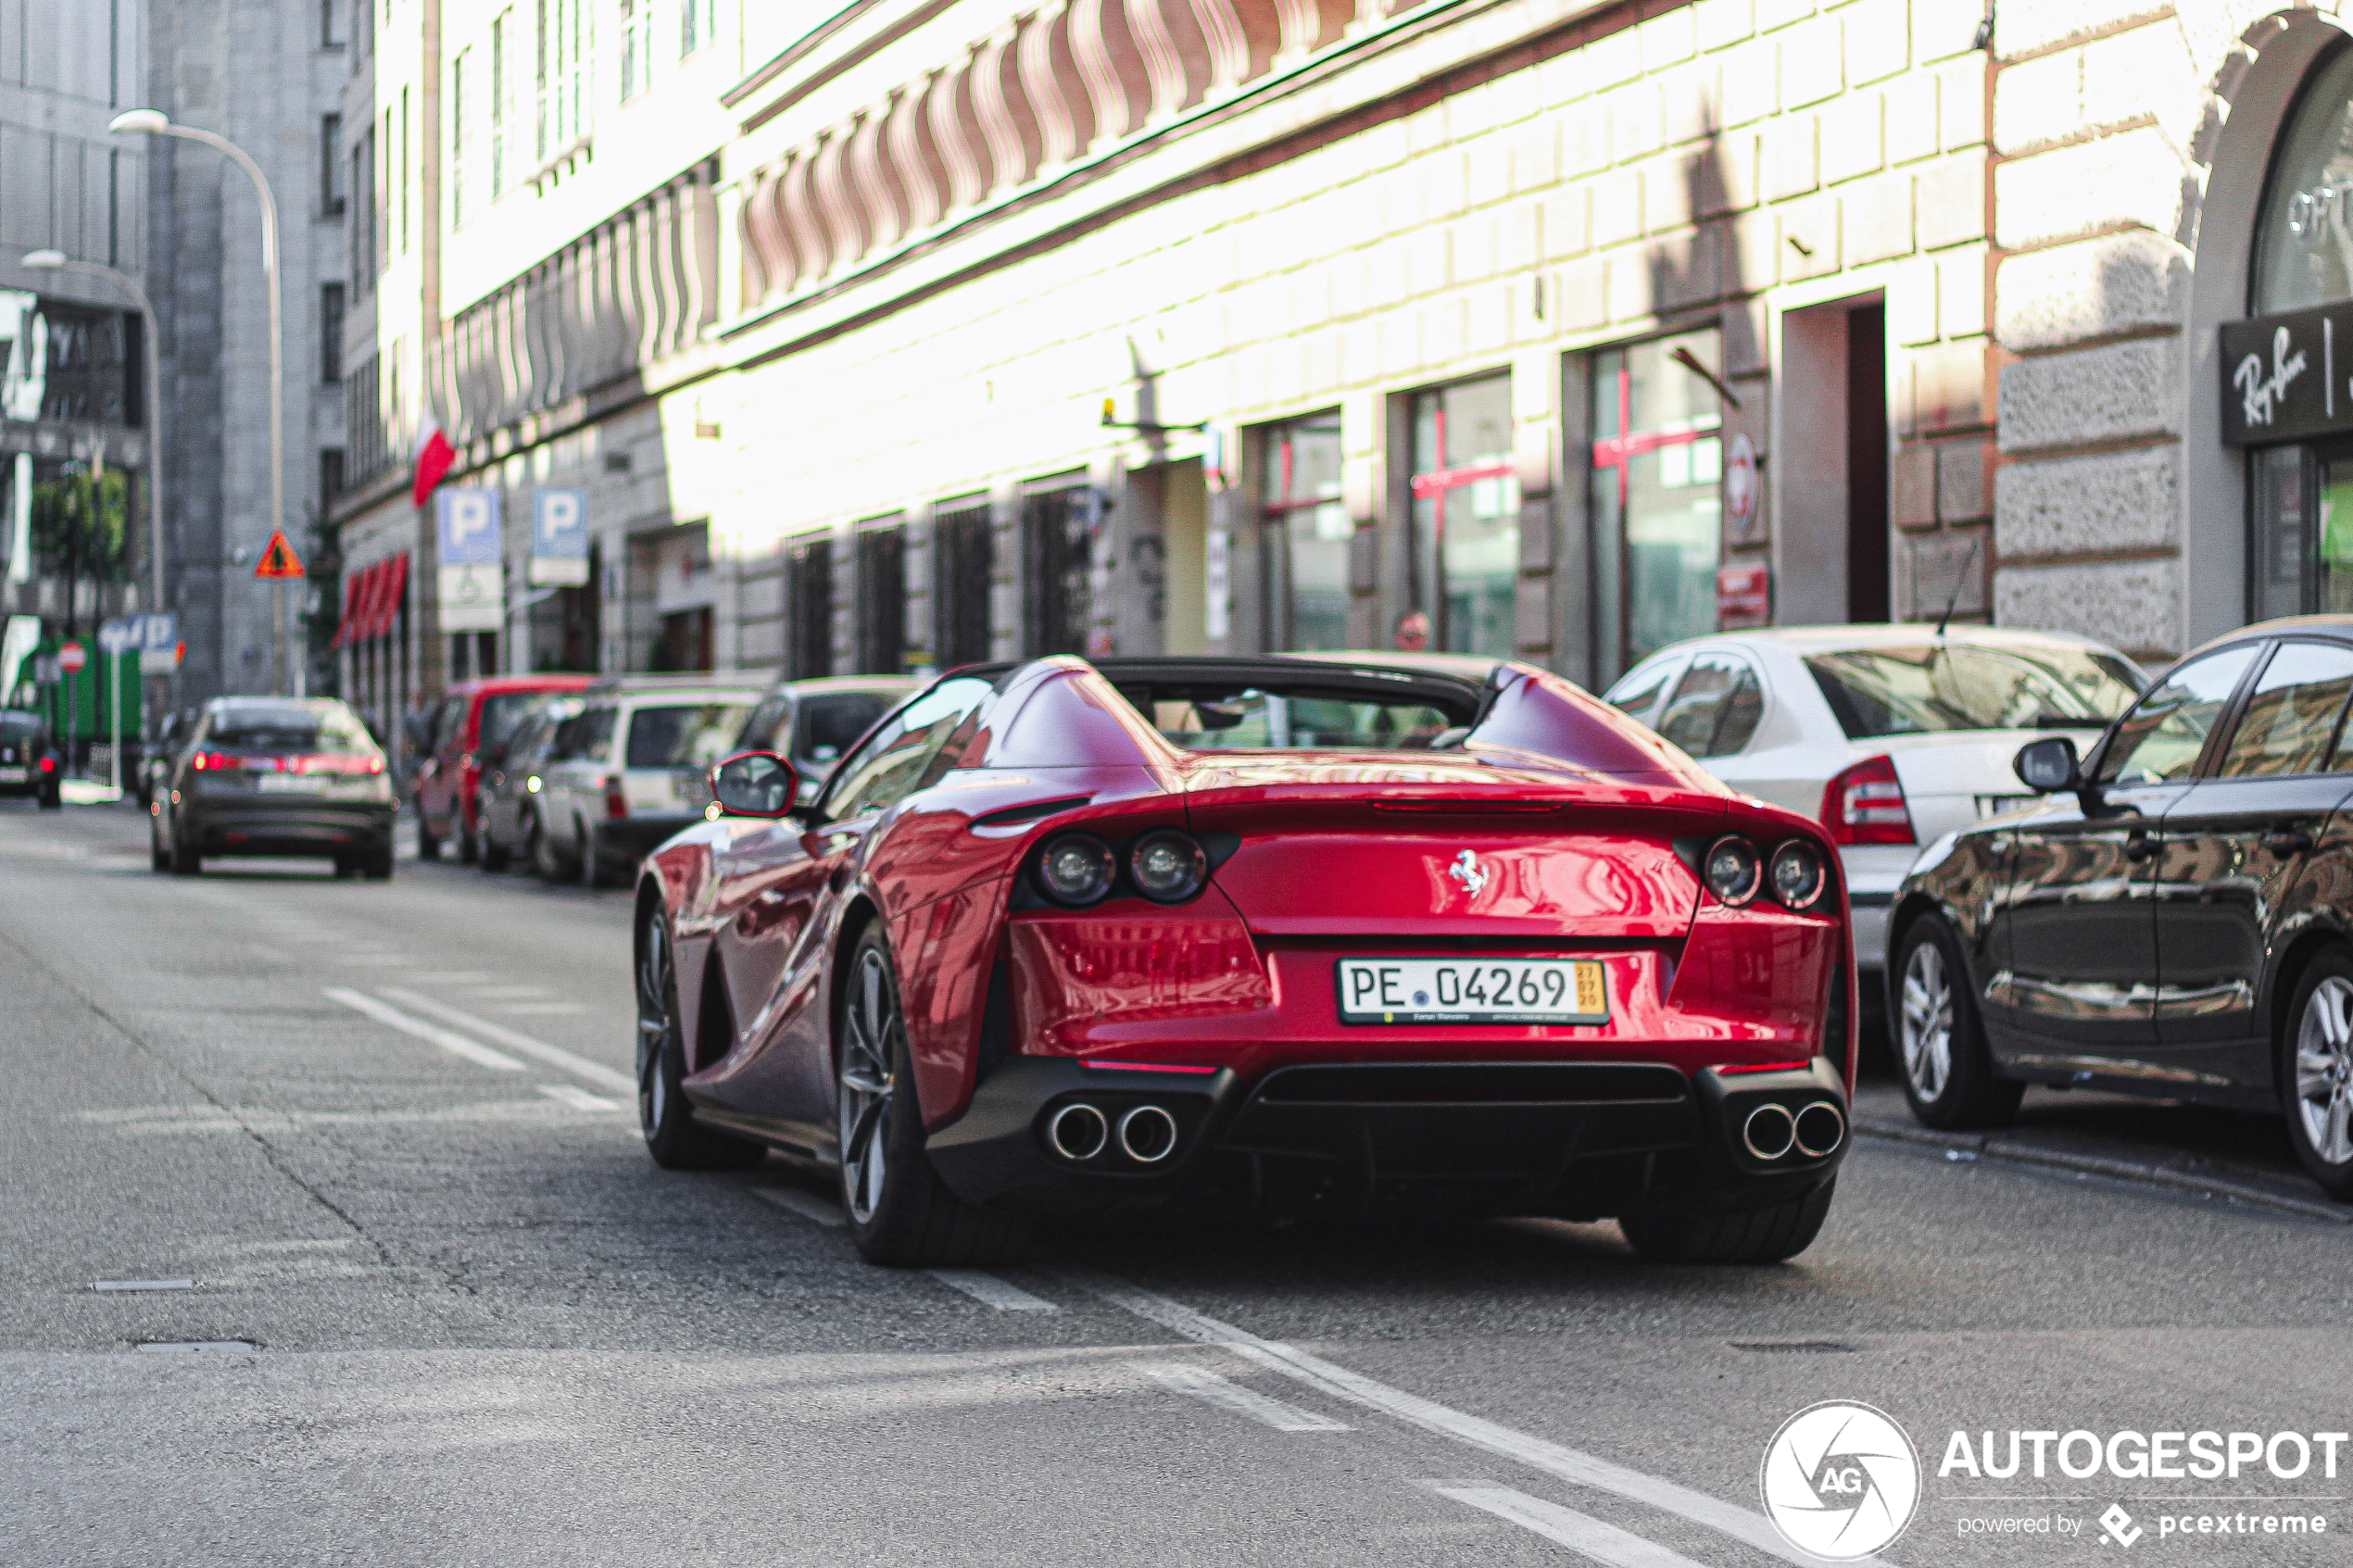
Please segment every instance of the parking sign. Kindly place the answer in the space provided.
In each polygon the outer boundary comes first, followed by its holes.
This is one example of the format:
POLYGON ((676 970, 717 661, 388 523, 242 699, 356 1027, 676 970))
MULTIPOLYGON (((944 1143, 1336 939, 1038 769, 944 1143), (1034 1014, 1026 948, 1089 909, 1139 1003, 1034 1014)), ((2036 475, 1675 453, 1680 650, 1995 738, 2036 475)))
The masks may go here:
POLYGON ((589 583, 588 545, 588 501, 585 490, 543 488, 535 492, 527 581, 534 585, 580 586, 589 583))

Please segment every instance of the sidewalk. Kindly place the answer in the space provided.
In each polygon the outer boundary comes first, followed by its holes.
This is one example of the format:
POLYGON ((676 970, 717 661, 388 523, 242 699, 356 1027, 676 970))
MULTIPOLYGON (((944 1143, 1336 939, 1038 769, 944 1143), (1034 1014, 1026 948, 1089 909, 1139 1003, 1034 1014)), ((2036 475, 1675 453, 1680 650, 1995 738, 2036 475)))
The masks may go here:
POLYGON ((2014 1126, 1991 1132, 1942 1133, 1923 1127, 1913 1117, 1897 1083, 1866 1073, 1854 1097, 1853 1120, 1857 1136, 1943 1148, 1952 1159, 1995 1159, 2159 1185, 2269 1208, 2340 1224, 2353 1225, 2353 1205, 2334 1202, 2303 1173, 2289 1146, 2284 1122, 2276 1116, 2202 1108, 2088 1091, 2029 1088, 2014 1126))

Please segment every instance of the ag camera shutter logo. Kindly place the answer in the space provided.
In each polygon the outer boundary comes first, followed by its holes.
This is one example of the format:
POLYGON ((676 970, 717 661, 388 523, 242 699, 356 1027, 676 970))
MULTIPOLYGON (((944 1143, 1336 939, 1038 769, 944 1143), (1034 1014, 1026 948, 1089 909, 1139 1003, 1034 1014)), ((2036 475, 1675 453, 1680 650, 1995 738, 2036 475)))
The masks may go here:
POLYGON ((1768 1443, 1759 1474, 1764 1511, 1786 1541, 1800 1551, 1831 1562, 1850 1562, 1868 1557, 1897 1539, 1912 1521, 1921 1489, 1921 1468, 1916 1449, 1902 1429, 1883 1412, 1864 1403, 1832 1400, 1813 1405, 1786 1421, 1768 1443))

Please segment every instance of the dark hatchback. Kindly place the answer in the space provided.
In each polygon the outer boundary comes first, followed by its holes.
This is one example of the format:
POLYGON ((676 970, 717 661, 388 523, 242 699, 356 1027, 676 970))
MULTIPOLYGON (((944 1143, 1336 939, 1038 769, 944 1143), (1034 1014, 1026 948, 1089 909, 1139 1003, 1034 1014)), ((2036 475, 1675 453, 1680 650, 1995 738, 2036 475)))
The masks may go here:
POLYGON ((34 797, 42 809, 59 809, 62 803, 63 758, 53 742, 47 724, 41 714, 20 710, 0 710, 0 797, 34 797))
POLYGON ((1900 887, 1889 932, 1890 1022, 1908 1097, 1919 1119, 1939 1128, 2001 1124, 2014 1114, 2026 1084, 2070 1085, 2284 1113, 2298 1159, 2333 1196, 2353 1201, 2353 738, 2345 732, 2353 683, 2353 615, 2267 621, 2198 648, 2151 686, 2079 761, 2068 737, 2051 736, 2023 747, 2016 766, 2040 803, 1973 825, 1931 846, 1900 887))
POLYGON ((394 793, 384 756, 351 709, 333 699, 230 697, 208 703, 150 807, 153 867, 182 875, 198 874, 207 855, 331 858, 339 874, 388 880, 393 867, 394 793))

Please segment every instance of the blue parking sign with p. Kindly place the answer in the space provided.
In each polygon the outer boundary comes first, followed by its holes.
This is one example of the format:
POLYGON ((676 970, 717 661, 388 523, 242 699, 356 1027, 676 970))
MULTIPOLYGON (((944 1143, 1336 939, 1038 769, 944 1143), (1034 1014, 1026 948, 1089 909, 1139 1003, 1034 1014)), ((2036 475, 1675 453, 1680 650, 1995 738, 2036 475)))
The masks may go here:
POLYGON ((588 501, 585 490, 563 488, 543 488, 535 492, 528 581, 535 585, 577 586, 588 583, 588 501))
POLYGON ((501 560, 500 493, 489 488, 445 487, 436 493, 440 564, 445 567, 466 565, 495 565, 501 560))

